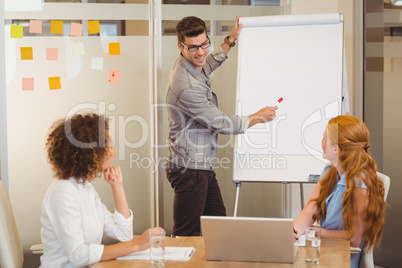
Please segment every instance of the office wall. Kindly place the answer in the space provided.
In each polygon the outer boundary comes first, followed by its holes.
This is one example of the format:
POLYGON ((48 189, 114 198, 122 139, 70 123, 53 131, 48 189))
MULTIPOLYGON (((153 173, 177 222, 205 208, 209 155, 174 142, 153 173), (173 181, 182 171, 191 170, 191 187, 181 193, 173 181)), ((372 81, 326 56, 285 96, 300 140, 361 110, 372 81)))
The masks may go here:
POLYGON ((365 19, 365 27, 366 37, 364 41, 365 45, 365 75, 364 118, 371 135, 371 152, 377 163, 379 171, 389 176, 391 180, 390 189, 387 201, 391 207, 387 209, 385 227, 381 247, 375 251, 374 258, 377 264, 387 267, 402 267, 401 245, 402 235, 400 228, 402 224, 402 200, 400 196, 402 189, 402 182, 401 178, 402 170, 400 152, 402 148, 402 126, 400 119, 402 114, 399 107, 399 103, 402 97, 401 84, 401 74, 402 70, 401 57, 401 49, 402 40, 400 31, 402 24, 400 7, 395 7, 388 1, 382 1, 366 0, 365 19))

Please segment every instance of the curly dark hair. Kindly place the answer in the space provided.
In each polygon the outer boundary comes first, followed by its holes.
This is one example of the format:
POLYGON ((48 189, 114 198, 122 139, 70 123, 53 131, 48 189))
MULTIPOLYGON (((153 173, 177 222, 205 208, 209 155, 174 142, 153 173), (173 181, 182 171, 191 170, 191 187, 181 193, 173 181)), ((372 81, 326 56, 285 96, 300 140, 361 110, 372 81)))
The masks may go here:
POLYGON ((205 22, 201 19, 197 17, 191 16, 187 17, 185 17, 179 21, 177 25, 176 26, 176 32, 178 40, 179 41, 184 42, 185 37, 195 37, 205 32, 207 35, 207 30, 205 22))
POLYGON ((72 177, 78 181, 85 182, 86 180, 95 178, 102 170, 102 165, 109 151, 108 129, 109 129, 108 123, 104 116, 100 116, 96 114, 77 114, 68 119, 63 119, 54 123, 50 130, 50 133, 47 139, 46 147, 48 156, 48 161, 51 165, 55 177, 59 179, 66 180, 72 177))

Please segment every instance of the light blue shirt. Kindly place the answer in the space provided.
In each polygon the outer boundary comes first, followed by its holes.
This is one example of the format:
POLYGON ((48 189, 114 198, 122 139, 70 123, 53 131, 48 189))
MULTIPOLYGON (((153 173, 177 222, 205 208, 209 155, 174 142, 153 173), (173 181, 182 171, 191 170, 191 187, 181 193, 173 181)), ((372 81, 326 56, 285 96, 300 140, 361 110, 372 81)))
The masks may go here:
MULTIPOLYGON (((343 194, 346 189, 346 176, 344 172, 340 179, 337 183, 332 192, 327 198, 326 201, 327 211, 326 216, 321 222, 321 227, 326 229, 337 230, 344 230, 344 224, 342 214, 343 208, 342 204, 343 198, 343 194)), ((358 254, 351 254, 351 267, 356 268, 358 267, 361 254, 361 252, 358 254)), ((367 186, 361 181, 356 179, 355 187, 367 189, 367 186)), ((321 179, 325 176, 329 169, 329 166, 326 166, 321 175, 321 179)), ((363 249, 364 240, 359 247, 363 249)))

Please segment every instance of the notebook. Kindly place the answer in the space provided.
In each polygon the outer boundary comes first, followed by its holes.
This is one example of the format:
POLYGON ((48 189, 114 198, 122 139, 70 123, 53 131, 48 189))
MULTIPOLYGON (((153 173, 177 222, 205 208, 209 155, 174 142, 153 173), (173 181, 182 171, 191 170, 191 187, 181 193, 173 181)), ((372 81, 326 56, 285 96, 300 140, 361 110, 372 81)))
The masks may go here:
POLYGON ((294 244, 293 231, 293 219, 279 218, 266 218, 236 217, 201 216, 201 226, 204 239, 205 252, 207 260, 234 261, 261 262, 270 262, 291 263, 295 262, 298 246, 294 244))

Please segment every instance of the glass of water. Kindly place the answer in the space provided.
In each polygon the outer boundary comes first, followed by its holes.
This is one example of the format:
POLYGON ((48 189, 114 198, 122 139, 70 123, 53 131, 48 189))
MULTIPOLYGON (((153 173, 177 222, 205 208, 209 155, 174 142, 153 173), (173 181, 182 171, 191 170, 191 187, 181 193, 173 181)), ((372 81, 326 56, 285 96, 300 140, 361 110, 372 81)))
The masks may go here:
POLYGON ((165 234, 166 234, 164 230, 155 229, 151 229, 149 234, 150 238, 150 258, 151 266, 164 266, 165 262, 165 234))
POLYGON ((306 240, 305 259, 306 263, 319 263, 320 255, 321 234, 321 229, 318 227, 310 227, 305 230, 306 240))

